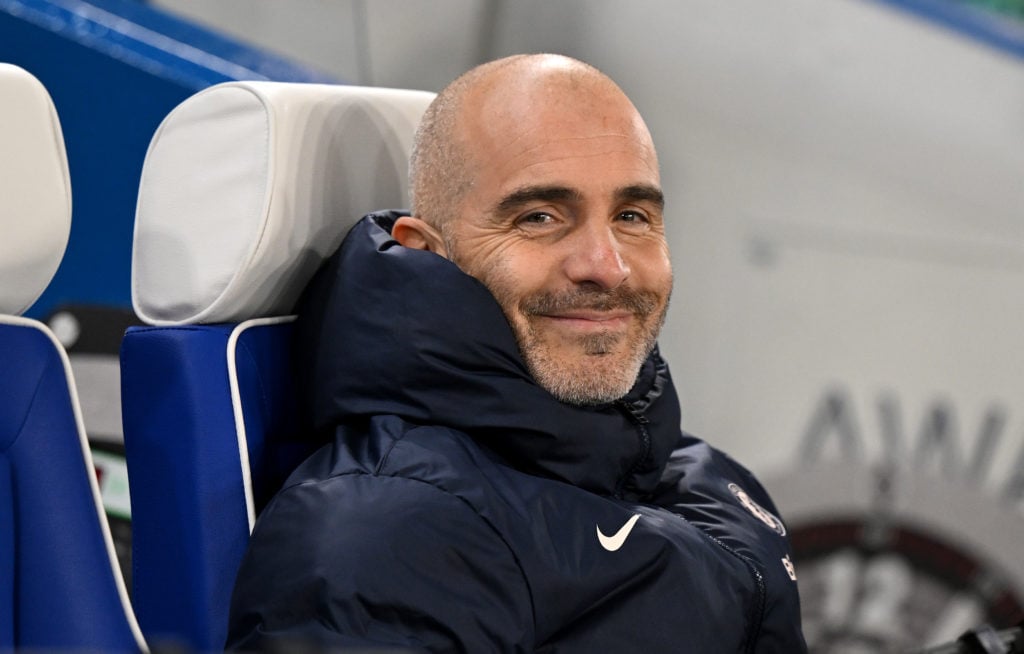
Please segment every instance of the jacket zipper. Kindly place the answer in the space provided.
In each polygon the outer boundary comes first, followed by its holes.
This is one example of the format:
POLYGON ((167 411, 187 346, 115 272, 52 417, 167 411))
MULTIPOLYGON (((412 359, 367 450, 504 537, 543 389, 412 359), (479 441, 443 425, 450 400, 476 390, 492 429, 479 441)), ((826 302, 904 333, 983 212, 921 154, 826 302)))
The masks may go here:
POLYGON ((618 481, 614 495, 618 499, 623 499, 626 483, 633 474, 637 472, 650 453, 651 445, 650 434, 647 427, 649 420, 640 410, 629 404, 620 401, 615 404, 637 428, 640 441, 640 451, 632 466, 618 481))
POLYGON ((767 591, 765 578, 753 560, 737 551, 716 537, 697 527, 713 541, 721 547, 738 558, 746 565, 754 580, 757 591, 757 604, 752 608, 751 623, 746 639, 745 652, 754 653, 767 606, 767 591))

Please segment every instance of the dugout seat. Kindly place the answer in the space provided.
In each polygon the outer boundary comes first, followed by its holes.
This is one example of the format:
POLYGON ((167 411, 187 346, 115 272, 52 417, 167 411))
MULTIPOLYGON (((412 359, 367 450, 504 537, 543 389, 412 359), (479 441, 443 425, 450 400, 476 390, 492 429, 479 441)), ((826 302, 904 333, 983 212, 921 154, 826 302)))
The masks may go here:
POLYGON ((63 256, 69 238, 71 219, 71 192, 65 148, 59 120, 49 94, 36 78, 19 67, 0 63, 0 372, 0 651, 69 651, 138 652, 146 649, 130 605, 104 513, 68 357, 53 333, 42 323, 21 316, 48 286, 63 256))
POLYGON ((296 407, 289 360, 290 312, 307 282, 360 216, 375 209, 404 206, 407 194, 407 161, 416 124, 433 95, 427 92, 296 83, 229 82, 201 91, 175 108, 159 126, 146 155, 138 199, 132 263, 133 308, 147 326, 129 328, 121 345, 122 406, 132 505, 134 603, 143 630, 152 643, 175 642, 200 652, 221 649, 226 635, 230 592, 257 513, 295 465, 319 444, 307 439, 296 407))

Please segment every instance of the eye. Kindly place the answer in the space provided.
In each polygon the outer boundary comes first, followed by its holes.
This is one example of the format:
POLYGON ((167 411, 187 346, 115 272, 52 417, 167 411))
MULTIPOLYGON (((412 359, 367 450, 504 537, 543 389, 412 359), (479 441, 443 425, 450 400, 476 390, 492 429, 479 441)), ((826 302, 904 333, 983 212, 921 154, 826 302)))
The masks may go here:
POLYGON ((525 215, 518 219, 518 224, 549 224, 555 220, 551 214, 543 212, 534 212, 525 215))
POLYGON ((560 223, 560 219, 555 213, 543 211, 531 211, 522 215, 515 220, 515 226, 520 229, 532 233, 546 233, 556 228, 560 223))
POLYGON ((545 206, 535 206, 531 208, 525 208, 513 218, 511 222, 512 228, 517 230, 523 237, 532 238, 546 236, 559 232, 566 226, 566 217, 558 209, 545 206))
POLYGON ((619 213, 616 217, 616 221, 632 228, 645 228, 650 225, 651 221, 648 215, 640 211, 628 210, 619 213))

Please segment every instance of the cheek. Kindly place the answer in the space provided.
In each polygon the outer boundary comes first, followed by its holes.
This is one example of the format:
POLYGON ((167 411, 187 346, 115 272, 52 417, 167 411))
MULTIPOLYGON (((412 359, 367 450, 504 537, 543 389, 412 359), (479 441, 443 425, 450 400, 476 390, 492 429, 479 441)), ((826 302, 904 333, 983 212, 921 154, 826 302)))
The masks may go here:
POLYGON ((524 300, 539 293, 553 291, 544 285, 545 276, 539 263, 528 257, 513 257, 512 259, 498 262, 488 266, 478 278, 491 292, 497 301, 511 326, 518 340, 522 343, 533 330, 531 319, 526 316, 521 308, 524 300))
POLYGON ((667 248, 657 248, 656 250, 634 257, 631 267, 636 286, 649 290, 655 291, 666 296, 671 292, 673 277, 671 262, 669 258, 667 248))
POLYGON ((480 274, 475 276, 491 288, 500 288, 503 296, 520 298, 544 289, 544 283, 548 276, 548 264, 543 257, 524 248, 504 247, 491 251, 484 257, 478 258, 480 274))
POLYGON ((464 271, 474 277, 488 288, 499 304, 509 320, 515 320, 515 309, 521 297, 521 293, 517 287, 517 276, 514 270, 500 257, 485 258, 481 257, 474 260, 475 265, 464 267, 464 271))

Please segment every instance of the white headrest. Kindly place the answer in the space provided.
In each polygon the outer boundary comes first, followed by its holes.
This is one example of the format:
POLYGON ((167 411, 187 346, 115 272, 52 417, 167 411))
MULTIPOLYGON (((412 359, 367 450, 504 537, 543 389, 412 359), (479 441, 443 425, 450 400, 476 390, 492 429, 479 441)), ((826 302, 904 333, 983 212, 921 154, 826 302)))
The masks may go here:
POLYGON ((408 197, 407 164, 415 127, 434 94, 428 92, 317 84, 261 82, 229 82, 208 88, 185 100, 167 116, 152 139, 144 165, 137 207, 132 265, 132 300, 137 315, 154 325, 229 322, 290 312, 299 295, 324 258, 336 249, 350 226, 367 211, 405 206, 408 197))
POLYGON ((57 114, 48 92, 36 78, 16 65, 0 64, 0 314, 20 314, 31 306, 49 284, 61 261, 69 238, 71 219, 71 192, 64 141, 57 114))

